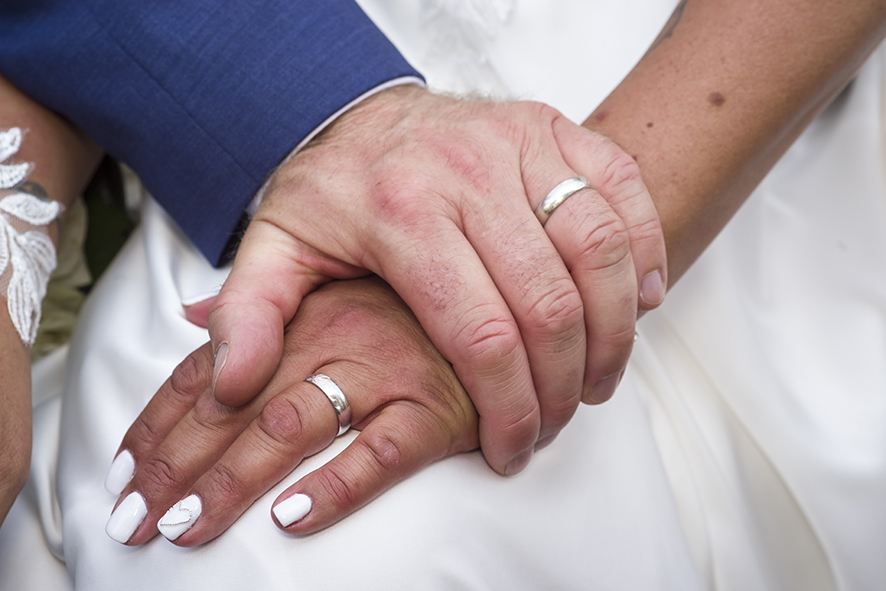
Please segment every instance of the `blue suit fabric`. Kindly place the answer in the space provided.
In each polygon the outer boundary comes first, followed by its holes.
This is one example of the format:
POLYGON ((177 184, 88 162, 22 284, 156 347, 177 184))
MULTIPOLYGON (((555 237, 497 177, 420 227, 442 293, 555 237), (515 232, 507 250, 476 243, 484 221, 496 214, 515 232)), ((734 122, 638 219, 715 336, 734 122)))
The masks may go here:
POLYGON ((118 0, 0 0, 0 72, 27 94, 70 119, 102 145, 111 155, 133 167, 151 192, 210 261, 219 263, 249 201, 272 171, 301 140, 342 107, 370 89, 397 77, 418 75, 355 3, 349 0, 161 0, 146 2, 118 0))

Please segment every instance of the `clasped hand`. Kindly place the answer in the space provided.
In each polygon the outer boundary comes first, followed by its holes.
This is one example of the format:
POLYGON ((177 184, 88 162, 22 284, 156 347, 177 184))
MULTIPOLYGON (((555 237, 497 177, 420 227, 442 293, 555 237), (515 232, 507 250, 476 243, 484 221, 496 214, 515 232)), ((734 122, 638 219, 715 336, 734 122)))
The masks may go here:
POLYGON ((480 414, 480 443, 488 462, 498 473, 513 474, 525 468, 537 441, 555 436, 569 420, 580 402, 603 402, 612 395, 631 353, 637 311, 661 304, 667 279, 664 240, 656 211, 634 160, 609 140, 571 122, 550 106, 531 102, 503 103, 456 100, 412 86, 384 91, 349 112, 315 142, 273 174, 265 198, 243 239, 232 271, 209 314, 210 338, 216 355, 214 389, 216 400, 231 407, 248 403, 277 369, 283 347, 283 332, 305 295, 329 280, 375 274, 387 281, 410 307, 435 346, 452 365, 480 414), (579 174, 587 178, 594 189, 579 191, 555 211, 544 228, 532 213, 548 192, 565 179, 579 174))
POLYGON ((652 309, 662 301, 667 278, 663 237, 656 212, 634 161, 609 140, 576 125, 545 104, 461 101, 414 88, 388 90, 352 111, 273 175, 263 202, 244 237, 232 271, 207 315, 212 344, 197 351, 175 372, 131 428, 120 448, 134 455, 136 472, 121 498, 137 490, 145 500, 148 519, 126 541, 138 545, 156 534, 155 520, 188 493, 202 500, 203 515, 175 543, 194 546, 221 534, 249 505, 307 457, 328 445, 336 431, 336 416, 327 398, 304 379, 314 373, 331 374, 350 398, 361 434, 344 453, 285 492, 276 504, 297 492, 314 501, 306 517, 282 528, 304 534, 331 524, 419 468, 441 457, 481 446, 491 467, 504 474, 522 471, 539 441, 553 438, 570 419, 580 401, 601 402, 611 397, 631 352, 637 309, 652 309), (593 186, 569 197, 543 226, 532 212, 553 187, 579 174, 593 186), (373 273, 389 282, 402 301, 382 281, 334 283, 309 296, 323 283, 373 273))

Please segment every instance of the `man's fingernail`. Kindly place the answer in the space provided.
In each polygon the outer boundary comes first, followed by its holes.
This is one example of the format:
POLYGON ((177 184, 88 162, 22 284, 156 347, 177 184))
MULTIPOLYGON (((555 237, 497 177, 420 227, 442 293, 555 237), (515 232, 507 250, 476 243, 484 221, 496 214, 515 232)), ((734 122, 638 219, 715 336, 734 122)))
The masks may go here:
POLYGON ((104 484, 107 491, 115 495, 120 495, 133 476, 135 469, 135 463, 132 454, 127 450, 122 450, 114 460, 108 472, 104 484))
POLYGON ((531 449, 520 453, 508 463, 505 470, 505 474, 508 476, 513 476, 523 471, 528 466, 533 454, 533 450, 531 449))
POLYGON ((212 385, 213 394, 215 391, 218 377, 224 366, 227 358, 229 347, 228 343, 222 342, 219 346, 215 358, 212 385))
POLYGON ((158 521, 158 529, 168 540, 174 541, 191 528, 202 513, 202 503, 200 499, 197 495, 191 495, 177 503, 167 511, 165 515, 158 521))
POLYGON ((623 370, 601 379, 589 390, 583 394, 582 401, 587 404, 600 404, 609 400, 613 395, 620 381, 623 370))
POLYGON ((302 494, 295 494, 274 506, 272 510, 276 518, 282 527, 286 527, 302 519, 309 513, 312 507, 312 501, 309 496, 302 494))
POLYGON ((201 294, 198 294, 182 300, 180 304, 184 307, 191 306, 209 299, 216 297, 220 292, 221 286, 219 285, 212 290, 201 294))
POLYGON ((120 504, 113 512, 106 526, 106 533, 114 540, 124 545, 132 536, 136 530, 142 523, 147 513, 147 508, 144 499, 140 493, 136 492, 131 492, 120 504))
POLYGON ((552 435, 548 436, 540 440, 536 443, 534 447, 534 451, 537 452, 549 446, 557 437, 559 433, 552 435))
POLYGON ((661 304, 665 297, 665 289, 661 272, 658 269, 646 275, 641 284, 640 295, 641 299, 647 304, 653 306, 657 306, 661 304))

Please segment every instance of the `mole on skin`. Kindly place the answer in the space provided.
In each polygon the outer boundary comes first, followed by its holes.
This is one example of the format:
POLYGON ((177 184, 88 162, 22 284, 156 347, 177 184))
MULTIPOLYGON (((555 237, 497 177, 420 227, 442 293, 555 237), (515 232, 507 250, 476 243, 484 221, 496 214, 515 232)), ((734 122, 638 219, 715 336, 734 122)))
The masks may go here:
POLYGON ((716 91, 711 93, 708 97, 708 101, 713 105, 718 107, 724 105, 726 98, 719 92, 716 91))
POLYGON ((648 122, 646 125, 647 128, 649 128, 653 127, 653 122, 648 122))

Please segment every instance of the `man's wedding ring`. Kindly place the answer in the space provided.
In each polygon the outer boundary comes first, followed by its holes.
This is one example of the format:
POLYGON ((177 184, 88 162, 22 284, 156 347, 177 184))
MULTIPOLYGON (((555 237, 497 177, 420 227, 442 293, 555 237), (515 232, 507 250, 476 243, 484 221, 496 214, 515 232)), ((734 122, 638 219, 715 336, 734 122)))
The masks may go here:
POLYGON ((587 179, 581 176, 575 176, 567 179, 559 184, 550 191, 535 210, 535 214, 543 227, 554 210, 569 198, 573 194, 583 189, 590 188, 590 184, 587 179))
POLYGON ((345 395, 338 385, 329 377, 323 374, 315 374, 308 377, 305 381, 313 384, 319 388, 327 397, 330 401, 337 415, 339 423, 338 437, 350 430, 352 413, 351 407, 345 395))

